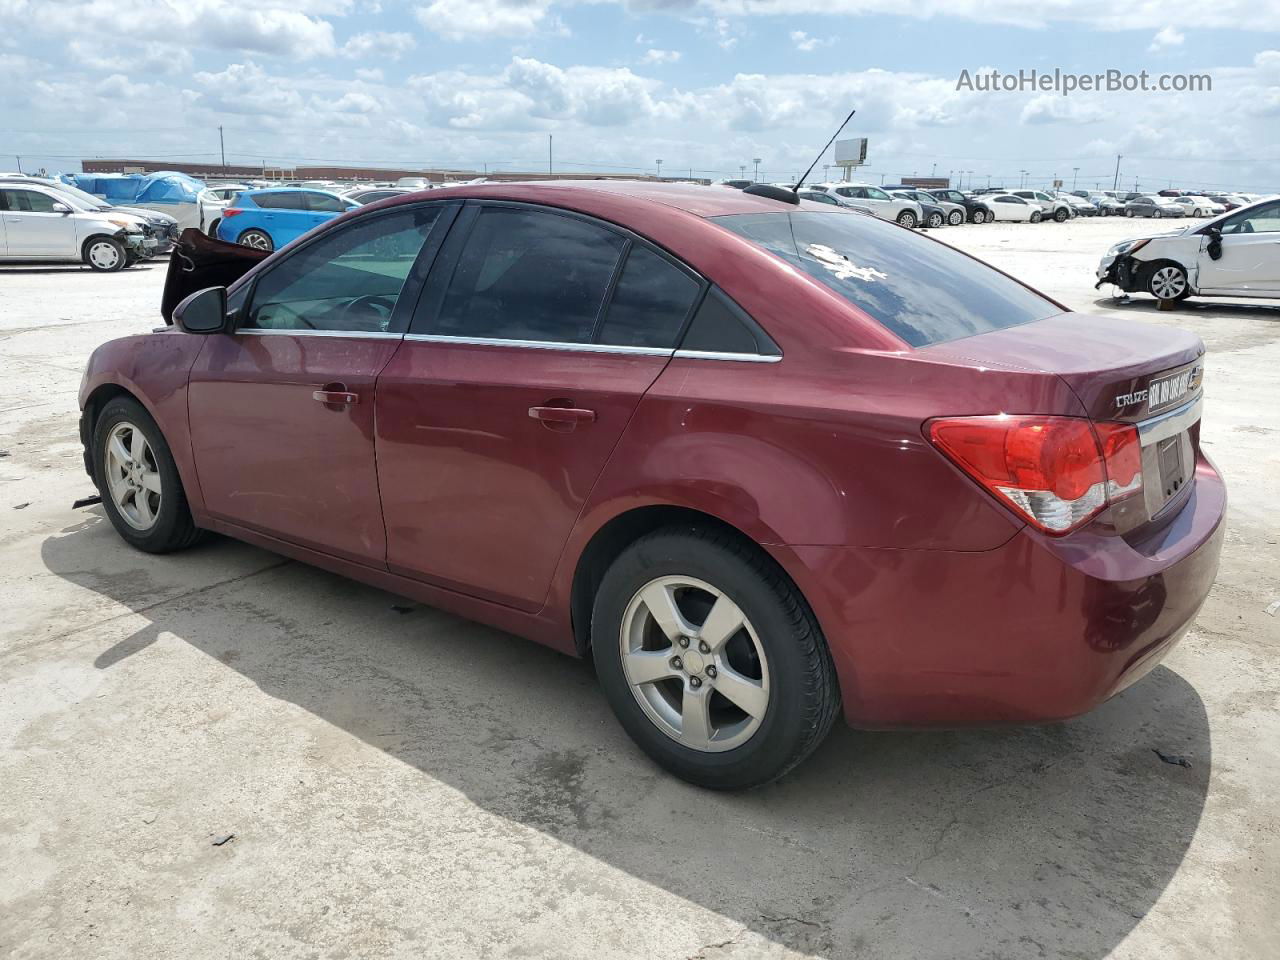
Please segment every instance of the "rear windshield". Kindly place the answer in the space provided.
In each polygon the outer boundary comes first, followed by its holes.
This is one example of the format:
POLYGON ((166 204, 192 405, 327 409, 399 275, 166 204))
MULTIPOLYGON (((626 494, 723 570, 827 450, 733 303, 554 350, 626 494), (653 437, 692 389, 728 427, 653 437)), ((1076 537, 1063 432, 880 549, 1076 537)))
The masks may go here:
POLYGON ((1062 313, 1061 308, 999 272, 951 248, 890 223, 863 215, 817 211, 770 214, 747 214, 716 217, 714 222, 754 242, 833 290, 915 348, 1023 324, 1062 313))

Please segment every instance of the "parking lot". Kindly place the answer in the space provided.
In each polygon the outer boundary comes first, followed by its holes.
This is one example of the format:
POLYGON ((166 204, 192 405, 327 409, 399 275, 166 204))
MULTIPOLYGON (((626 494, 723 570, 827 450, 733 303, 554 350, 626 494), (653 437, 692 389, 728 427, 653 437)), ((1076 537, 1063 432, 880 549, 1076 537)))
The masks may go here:
POLYGON ((1058 726, 961 732, 873 733, 838 727, 812 759, 777 784, 744 794, 710 794, 659 772, 624 735, 597 689, 589 666, 529 643, 227 539, 163 558, 128 550, 97 508, 74 511, 71 502, 90 493, 77 434, 76 390, 88 353, 103 340, 156 327, 164 260, 105 275, 76 267, 0 268, 0 369, 9 388, 0 415, 0 951, 15 957, 406 957, 707 958, 808 956, 842 958, 1264 958, 1280 954, 1280 843, 1274 825, 1280 782, 1280 306, 1197 300, 1163 312, 1148 297, 1120 303, 1092 287, 1098 258, 1113 241, 1169 228, 1102 217, 1055 223, 969 225, 930 232, 1036 286, 1075 310, 1193 330, 1208 346, 1203 442, 1227 478, 1232 504, 1219 579, 1193 630, 1159 669, 1091 714, 1058 726))

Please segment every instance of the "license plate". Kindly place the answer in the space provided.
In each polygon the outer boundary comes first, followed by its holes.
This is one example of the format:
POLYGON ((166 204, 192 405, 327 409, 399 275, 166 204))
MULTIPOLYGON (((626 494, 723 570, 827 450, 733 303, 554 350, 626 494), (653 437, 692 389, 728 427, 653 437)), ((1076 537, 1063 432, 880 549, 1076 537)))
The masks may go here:
POLYGON ((1157 447, 1157 456, 1163 499, 1167 500, 1177 493, 1185 481, 1185 475, 1182 452, 1183 436, 1180 434, 1160 441, 1157 447))

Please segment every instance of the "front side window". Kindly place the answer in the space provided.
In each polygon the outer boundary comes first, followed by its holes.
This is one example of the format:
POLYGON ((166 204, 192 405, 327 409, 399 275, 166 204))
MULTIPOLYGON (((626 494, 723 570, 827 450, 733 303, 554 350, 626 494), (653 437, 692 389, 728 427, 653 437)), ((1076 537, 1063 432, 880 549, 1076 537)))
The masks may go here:
POLYGON ((431 333, 439 335, 491 339, 578 343, 590 343, 611 281, 625 242, 622 237, 602 227, 572 217, 517 208, 482 207, 459 258, 431 333))
POLYGON ((1280 203, 1271 203, 1228 218, 1222 225, 1222 234, 1280 233, 1280 203))
POLYGON ((255 282, 250 309, 240 327, 276 330, 337 330, 367 332, 387 332, 398 297, 414 263, 438 217, 438 208, 417 207, 361 220, 330 233, 294 253, 255 282))
POLYGON ((317 212, 342 212, 347 208, 343 200, 337 197, 321 193, 314 192, 304 194, 308 209, 317 212))
POLYGON ((874 218, 826 211, 720 216, 712 221, 751 241, 830 288, 913 347, 920 347, 1031 322, 1061 313, 1061 308, 1006 276, 948 246, 874 218))
POLYGON ((886 192, 873 187, 868 187, 863 191, 863 195, 872 199, 881 200, 889 200, 890 198, 886 192))
POLYGON ((29 190, 4 190, 5 208, 12 212, 26 212, 53 213, 53 206, 55 199, 45 194, 29 190))

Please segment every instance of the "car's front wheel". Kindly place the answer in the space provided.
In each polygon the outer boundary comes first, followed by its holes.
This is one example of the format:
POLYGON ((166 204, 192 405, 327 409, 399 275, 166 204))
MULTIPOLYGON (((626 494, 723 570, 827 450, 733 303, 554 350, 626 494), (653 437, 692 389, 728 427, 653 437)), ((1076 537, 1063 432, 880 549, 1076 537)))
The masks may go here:
POLYGON ((1173 301, 1184 299, 1190 294, 1189 280, 1185 269, 1179 264, 1169 261, 1154 263, 1149 269, 1147 279, 1147 291, 1158 300, 1173 301))
POLYGON ((1031 213, 1030 222, 1035 223, 1039 223, 1043 220, 1043 216, 1042 211, 1036 210, 1031 213))
POLYGON ((241 245, 261 250, 270 251, 274 249, 272 238, 263 230, 252 228, 240 233, 237 242, 241 245))
POLYGON ((127 255, 123 246, 115 239, 108 237, 95 237, 90 239, 85 244, 82 252, 84 262, 96 271, 105 272, 113 272, 121 270, 127 265, 127 255))
POLYGON ((647 535, 623 551, 606 572, 596 597, 591 628, 594 661, 603 691, 626 731, 655 762, 685 780, 712 789, 745 789, 775 780, 801 761, 821 742, 837 714, 840 698, 833 665, 814 615, 784 573, 760 550, 723 532, 673 526, 647 535))
POLYGON ((1063 209, 1059 209, 1054 212, 1053 218, 1056 222, 1061 223, 1069 219, 1070 215, 1068 211, 1063 209))
POLYGON ((939 212, 935 212, 928 215, 927 224, 930 228, 940 228, 944 223, 943 215, 939 212))
POLYGON ((1162 219, 1163 213, 1158 208, 1152 211, 1151 217, 1155 219, 1162 219))
POLYGON ((171 452, 157 424, 142 405, 131 397, 119 397, 108 402, 97 419, 92 435, 94 476, 107 516, 121 537, 137 548, 152 553, 165 553, 191 546, 202 532, 195 526, 171 452))
POLYGON ((951 211, 948 217, 949 224, 953 226, 958 226, 964 224, 964 214, 960 211, 951 211))
POLYGON ((913 211, 909 210, 902 210, 895 220, 901 226, 908 228, 914 228, 917 224, 917 219, 913 211))
POLYGON ((207 235, 212 238, 218 239, 218 229, 222 219, 216 219, 208 226, 207 235))

